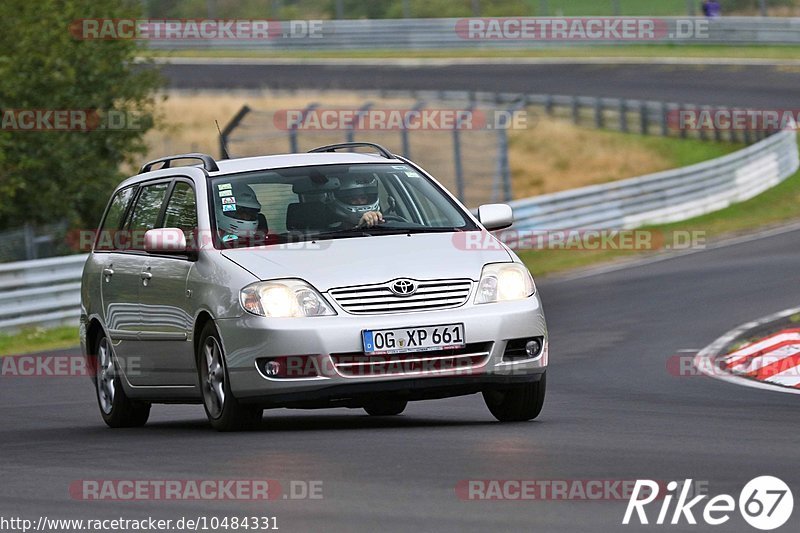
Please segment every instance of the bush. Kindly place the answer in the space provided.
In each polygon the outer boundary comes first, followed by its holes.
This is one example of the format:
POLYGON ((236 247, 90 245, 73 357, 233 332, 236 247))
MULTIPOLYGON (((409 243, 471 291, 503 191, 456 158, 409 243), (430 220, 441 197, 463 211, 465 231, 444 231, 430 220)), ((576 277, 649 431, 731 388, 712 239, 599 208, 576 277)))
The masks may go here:
POLYGON ((6 0, 0 3, 0 19, 6 24, 0 35, 0 101, 4 110, 99 110, 102 115, 112 110, 120 116, 137 117, 133 129, 84 131, 0 131, 0 229, 65 219, 74 227, 95 227, 111 190, 121 180, 120 165, 140 159, 136 155, 144 152, 143 136, 153 123, 154 91, 160 84, 154 69, 132 64, 140 46, 133 40, 79 40, 70 33, 70 23, 82 18, 122 18, 139 16, 140 3, 109 0, 6 0))

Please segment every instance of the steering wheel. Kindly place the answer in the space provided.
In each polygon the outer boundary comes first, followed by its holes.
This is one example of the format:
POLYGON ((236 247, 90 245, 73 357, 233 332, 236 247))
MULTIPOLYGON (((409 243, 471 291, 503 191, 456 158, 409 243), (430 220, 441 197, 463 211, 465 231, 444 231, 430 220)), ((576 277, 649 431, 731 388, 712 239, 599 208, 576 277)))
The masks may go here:
POLYGON ((404 218, 398 215, 394 215, 388 214, 390 215, 383 215, 383 220, 388 222, 390 221, 407 223, 408 221, 404 218))

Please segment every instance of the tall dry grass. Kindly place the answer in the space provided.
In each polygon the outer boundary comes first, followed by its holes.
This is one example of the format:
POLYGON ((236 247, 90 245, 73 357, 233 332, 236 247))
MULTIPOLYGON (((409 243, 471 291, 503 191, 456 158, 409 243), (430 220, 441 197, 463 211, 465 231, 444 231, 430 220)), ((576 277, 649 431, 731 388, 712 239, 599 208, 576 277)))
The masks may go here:
MULTIPOLYGON (((529 122, 528 129, 511 131, 509 137, 514 197, 523 197, 631 177, 670 168, 671 162, 652 148, 632 141, 631 137, 576 126, 567 121, 539 116, 529 122)), ((169 154, 196 151, 219 154, 219 142, 214 120, 218 120, 221 127, 245 104, 256 110, 302 109, 310 102, 319 102, 325 107, 360 107, 365 101, 364 95, 342 92, 231 92, 170 92, 160 107, 160 128, 147 134, 150 159, 169 154)), ((232 149, 233 155, 249 155, 287 151, 286 133, 276 130, 268 117, 257 125, 250 124, 251 130, 237 133, 241 138, 232 149)), ((421 132, 415 141, 412 133, 412 157, 435 172, 448 174, 446 163, 452 160, 452 140, 449 132, 421 132)), ((475 157, 478 149, 487 161, 493 159, 494 137, 486 133, 475 147, 475 139, 466 141, 467 157, 475 157)), ((334 134, 304 134, 303 149, 309 148, 308 143, 322 144, 344 139, 343 132, 334 134)), ((414 103, 407 100, 379 100, 371 98, 377 108, 389 109, 408 108, 414 103)), ((392 148, 399 149, 397 133, 374 133, 375 142, 388 142, 392 148)), ((441 176, 446 186, 453 185, 447 176, 441 176)), ((483 173, 491 172, 492 165, 488 162, 483 173)), ((359 135, 360 139, 371 136, 359 135)))

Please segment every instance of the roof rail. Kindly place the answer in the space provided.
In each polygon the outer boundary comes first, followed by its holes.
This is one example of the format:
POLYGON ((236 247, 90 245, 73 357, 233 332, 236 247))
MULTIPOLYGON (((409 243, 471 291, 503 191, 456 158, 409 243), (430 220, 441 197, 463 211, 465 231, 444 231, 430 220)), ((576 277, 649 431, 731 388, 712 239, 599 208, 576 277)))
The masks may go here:
POLYGON ((379 144, 368 142, 347 142, 345 143, 333 144, 319 147, 309 151, 309 153, 334 152, 338 150, 359 147, 368 147, 373 148, 383 157, 389 159, 395 159, 395 156, 387 149, 379 144))
POLYGON ((141 167, 139 174, 145 173, 151 171, 152 167, 162 162, 164 165, 157 170, 170 168, 171 162, 176 160, 191 159, 202 161, 204 170, 211 172, 218 171, 220 170, 214 158, 208 154, 198 153, 189 153, 170 156, 150 161, 141 167))

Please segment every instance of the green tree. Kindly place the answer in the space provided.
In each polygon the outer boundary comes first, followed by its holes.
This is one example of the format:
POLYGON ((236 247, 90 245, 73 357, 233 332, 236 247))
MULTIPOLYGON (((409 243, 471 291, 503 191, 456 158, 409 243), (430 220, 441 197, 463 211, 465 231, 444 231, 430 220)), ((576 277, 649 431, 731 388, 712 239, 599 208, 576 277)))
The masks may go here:
POLYGON ((73 227, 95 227, 111 191, 122 179, 121 166, 135 163, 145 148, 143 135, 152 127, 155 101, 154 92, 162 83, 156 71, 146 64, 133 64, 141 44, 133 40, 89 40, 77 38, 71 26, 76 20, 103 18, 115 19, 138 17, 141 3, 137 1, 99 0, 4 0, 0 4, 0 19, 6 24, 0 35, 0 109, 5 117, 14 110, 96 110, 105 117, 110 113, 125 117, 126 130, 98 129, 90 131, 14 131, 8 127, 0 129, 0 229, 67 219, 73 227))

